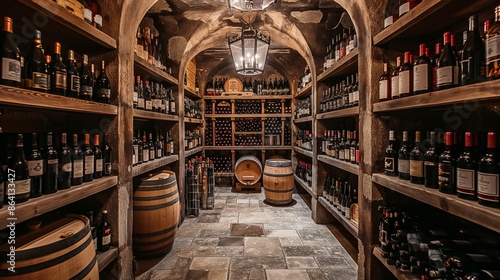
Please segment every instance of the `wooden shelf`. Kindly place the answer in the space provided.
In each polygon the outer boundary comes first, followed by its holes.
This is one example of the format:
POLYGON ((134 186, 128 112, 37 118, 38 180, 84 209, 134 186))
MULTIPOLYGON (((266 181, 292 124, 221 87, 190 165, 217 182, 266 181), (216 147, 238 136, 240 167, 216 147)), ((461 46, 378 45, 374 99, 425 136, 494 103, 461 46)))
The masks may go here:
POLYGON ((175 115, 172 115, 155 112, 148 111, 136 109, 134 109, 134 118, 149 120, 153 120, 170 121, 175 122, 179 121, 179 117, 175 115))
POLYGON ((222 150, 220 151, 229 150, 278 150, 289 150, 293 148, 290 146, 204 146, 205 150, 222 150))
POLYGON ((140 75, 144 78, 150 79, 151 76, 158 80, 164 81, 172 85, 178 85, 178 80, 172 76, 166 73, 154 66, 150 64, 145 60, 141 58, 136 54, 134 54, 135 75, 139 74, 140 75))
POLYGON ((141 164, 133 167, 132 172, 132 176, 135 177, 151 171, 166 165, 170 164, 179 160, 179 159, 178 155, 170 155, 172 156, 165 157, 144 163, 141 164))
MULTIPOLYGON (((3 1, 2 6, 3 10, 9 11, 9 16, 14 17, 15 27, 21 29, 22 21, 17 20, 30 15, 27 19, 34 29, 33 23, 37 24, 41 24, 39 20, 42 16, 47 21, 41 29, 43 38, 64 38, 64 49, 85 50, 87 54, 92 53, 101 53, 106 50, 112 50, 117 49, 117 44, 116 40, 86 22, 82 19, 72 14, 66 9, 53 1, 41 0, 17 0, 13 1, 3 1), (33 22, 33 15, 39 14, 38 21, 33 22)), ((14 33, 23 34, 23 32, 15 30, 14 33)), ((30 31, 24 31, 24 33, 33 31, 30 26, 30 31)))
POLYGON ((318 161, 320 161, 329 165, 343 170, 351 173, 355 175, 359 175, 359 166, 355 164, 348 163, 344 161, 341 161, 337 159, 335 159, 326 155, 318 155, 317 157, 318 161))
POLYGON ((298 91, 297 92, 294 97, 296 99, 303 99, 311 95, 312 91, 312 82, 310 82, 303 88, 298 91))
POLYGON ((256 135, 263 134, 262 131, 254 132, 236 132, 235 130, 234 134, 237 135, 249 135, 254 134, 256 135))
POLYGON ((114 247, 110 247, 109 251, 103 252, 97 252, 96 255, 99 271, 101 271, 105 268, 118 257, 119 253, 119 252, 118 248, 114 247))
MULTIPOLYGON (((26 202, 16 204, 15 215, 10 215, 7 207, 4 206, 0 211, 0 218, 4 221, 8 221, 9 218, 16 218, 15 222, 20 223, 64 206, 113 187, 117 185, 117 176, 112 176, 110 177, 106 177, 99 179, 77 186, 72 186, 70 189, 60 190, 53 194, 42 195, 41 197, 31 199, 26 202)), ((4 229, 8 223, 2 223, 0 229, 4 229)))
POLYGON ((234 173, 215 173, 214 176, 217 177, 233 177, 234 175, 234 173))
POLYGON ((186 151, 185 152, 185 158, 189 157, 203 151, 204 147, 202 146, 186 151))
POLYGON ((283 118, 290 117, 291 119, 291 114, 205 114, 205 118, 274 118, 272 117, 279 118, 283 118))
POLYGON ((184 91, 186 94, 186 96, 190 97, 192 99, 200 99, 204 98, 202 96, 197 94, 193 91, 185 86, 184 87, 184 91))
POLYGON ((316 115, 316 119, 321 120, 325 120, 338 118, 351 117, 359 117, 359 108, 360 107, 357 106, 334 111, 323 113, 318 114, 316 115))
POLYGON ((294 173, 294 178, 296 182, 298 182, 301 187, 305 190, 313 197, 315 197, 315 195, 311 187, 308 186, 306 182, 305 182, 300 178, 296 175, 294 173))
POLYGON ((58 111, 75 112, 88 113, 100 115, 117 115, 117 106, 78 99, 52 94, 18 88, 0 85, 0 104, 32 108, 56 110, 58 111))
POLYGON ((419 280, 422 278, 418 275, 404 272, 398 269, 396 266, 387 264, 387 259, 383 258, 383 252, 381 248, 377 246, 373 248, 373 254, 390 272, 399 280, 419 280))
POLYGON ((462 102, 493 101, 500 101, 500 83, 497 81, 490 81, 486 82, 438 91, 382 102, 375 103, 373 106, 373 110, 375 113, 379 113, 412 109, 425 108, 452 105, 462 102))
POLYGON ((311 158, 313 157, 313 152, 311 151, 306 150, 302 148, 294 146, 293 149, 296 152, 303 155, 307 156, 311 158))
POLYGON ((355 48, 348 54, 337 62, 331 67, 322 73, 317 77, 317 81, 324 81, 329 78, 335 76, 345 76, 354 73, 358 68, 358 48, 355 48))
POLYGON ((204 120, 203 119, 189 118, 184 118, 184 122, 187 123, 195 123, 200 124, 204 122, 204 120))
POLYGON ((311 122, 313 121, 313 117, 311 116, 307 116, 309 117, 298 118, 300 119, 294 119, 293 122, 296 123, 304 123, 311 122))
POLYGON ((252 96, 209 96, 205 95, 202 99, 209 100, 291 100, 293 96, 289 95, 285 95, 265 96, 254 95, 252 96))
POLYGON ((399 179, 396 177, 392 177, 381 174, 373 174, 372 177, 373 182, 392 190, 447 212, 480 225, 497 232, 500 232, 500 209, 486 207, 481 205, 476 201, 471 201, 458 198, 456 195, 446 194, 442 193, 435 189, 426 188, 425 186, 413 184, 408 181, 399 179))
POLYGON ((339 221, 353 236, 357 238, 358 236, 358 228, 348 219, 343 215, 336 209, 334 207, 327 199, 321 196, 318 199, 323 206, 331 213, 333 217, 339 221))

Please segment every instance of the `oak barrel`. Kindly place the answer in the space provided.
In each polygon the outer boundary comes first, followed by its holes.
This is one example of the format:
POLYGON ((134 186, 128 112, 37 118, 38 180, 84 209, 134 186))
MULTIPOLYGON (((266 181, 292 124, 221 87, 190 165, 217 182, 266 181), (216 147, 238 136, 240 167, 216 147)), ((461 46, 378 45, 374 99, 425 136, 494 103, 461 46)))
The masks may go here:
POLYGON ((235 165, 235 177, 241 184, 250 186, 256 184, 260 179, 262 175, 262 165, 258 158, 252 155, 247 155, 240 157, 237 161, 235 165))
POLYGON ((283 205, 288 204, 292 202, 292 197, 294 186, 293 182, 294 184, 292 165, 290 160, 282 159, 268 159, 265 163, 264 171, 263 176, 263 184, 266 200, 270 204, 279 205, 283 205))
POLYGON ((171 249, 173 245, 180 214, 179 197, 175 172, 169 171, 162 171, 162 172, 141 181, 138 186, 133 195, 133 246, 135 256, 139 259, 145 259, 158 257, 167 254, 171 249))
POLYGON ((90 229, 89 221, 86 217, 79 215, 68 215, 63 218, 39 229, 22 236, 16 236, 15 245, 6 243, 0 246, 0 279, 14 279, 18 280, 49 279, 61 280, 72 279, 99 279, 99 272, 94 245, 90 229), (15 272, 9 270, 11 258, 9 255, 11 246, 15 246, 15 272))

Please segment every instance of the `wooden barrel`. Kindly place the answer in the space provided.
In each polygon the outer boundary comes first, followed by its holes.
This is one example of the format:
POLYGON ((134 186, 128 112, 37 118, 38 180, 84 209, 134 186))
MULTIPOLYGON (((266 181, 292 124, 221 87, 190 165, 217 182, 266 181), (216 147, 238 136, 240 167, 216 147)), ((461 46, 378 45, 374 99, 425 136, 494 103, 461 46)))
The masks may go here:
POLYGON ((235 177, 241 184, 246 185, 253 185, 259 181, 262 175, 262 165, 260 161, 255 156, 251 155, 245 155, 238 159, 235 165, 235 177))
POLYGON ((94 245, 90 229, 89 221, 86 217, 78 215, 68 215, 68 216, 23 236, 17 236, 15 240, 15 245, 6 243, 0 246, 0 279, 32 280, 35 279, 99 279, 99 272, 94 245), (11 259, 15 261, 15 272, 9 271, 11 259), (11 246, 15 246, 15 256, 9 256, 11 246))
POLYGON ((180 213, 179 198, 176 176, 174 172, 170 171, 163 171, 158 174, 141 181, 133 196, 133 246, 135 256, 139 259, 145 259, 158 257, 167 254, 172 248, 174 241, 180 213))
POLYGON ((292 197, 294 186, 293 172, 291 162, 290 160, 282 159, 268 159, 265 163, 263 179, 263 188, 264 186, 266 200, 269 204, 280 205, 288 204, 292 202, 292 197))

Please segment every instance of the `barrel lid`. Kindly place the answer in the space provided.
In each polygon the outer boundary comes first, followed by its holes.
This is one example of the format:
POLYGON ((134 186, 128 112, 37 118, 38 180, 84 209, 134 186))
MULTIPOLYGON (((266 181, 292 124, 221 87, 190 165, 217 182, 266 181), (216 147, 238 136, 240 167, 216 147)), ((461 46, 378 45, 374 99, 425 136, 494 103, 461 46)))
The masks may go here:
POLYGON ((292 165, 291 162, 291 160, 283 159, 267 159, 265 163, 266 166, 279 167, 288 167, 292 165))

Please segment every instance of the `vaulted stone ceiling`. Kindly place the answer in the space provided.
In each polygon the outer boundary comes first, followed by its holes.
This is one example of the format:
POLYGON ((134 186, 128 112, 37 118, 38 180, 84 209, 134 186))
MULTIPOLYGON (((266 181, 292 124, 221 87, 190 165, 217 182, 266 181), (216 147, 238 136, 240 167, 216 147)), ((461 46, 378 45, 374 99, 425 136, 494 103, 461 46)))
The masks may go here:
POLYGON ((263 11, 248 13, 243 13, 237 10, 229 10, 226 0, 159 0, 148 12, 141 26, 151 26, 159 30, 160 38, 167 47, 168 55, 173 61, 186 65, 184 61, 196 56, 198 67, 209 71, 205 75, 211 76, 232 63, 226 40, 227 33, 234 32, 243 26, 242 17, 247 21, 253 21, 252 25, 262 30, 267 30, 271 36, 271 48, 268 59, 268 63, 279 72, 290 79, 298 78, 304 69, 306 63, 311 65, 314 57, 315 68, 319 69, 322 65, 327 45, 331 41, 332 35, 341 32, 341 28, 331 29, 339 23, 343 10, 335 1, 317 0, 280 0, 263 11))

